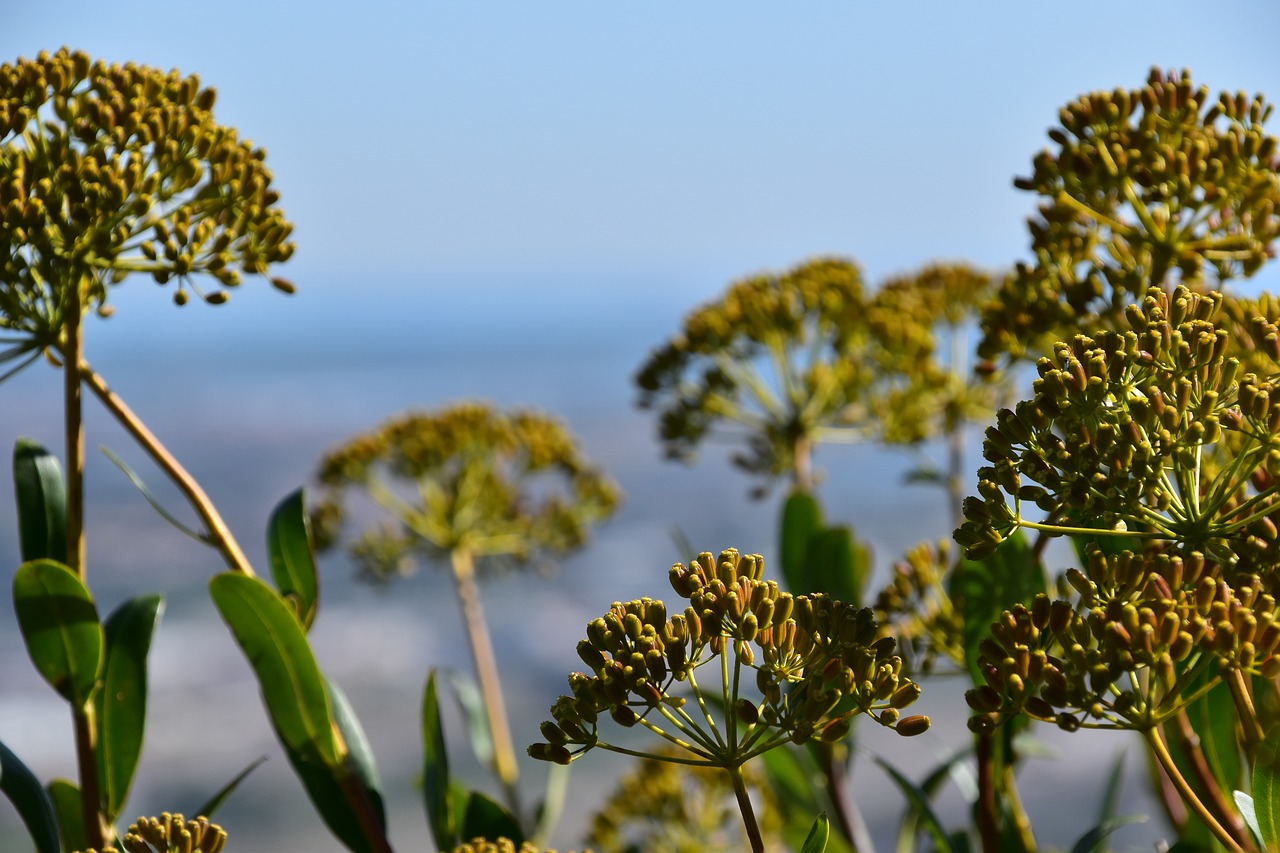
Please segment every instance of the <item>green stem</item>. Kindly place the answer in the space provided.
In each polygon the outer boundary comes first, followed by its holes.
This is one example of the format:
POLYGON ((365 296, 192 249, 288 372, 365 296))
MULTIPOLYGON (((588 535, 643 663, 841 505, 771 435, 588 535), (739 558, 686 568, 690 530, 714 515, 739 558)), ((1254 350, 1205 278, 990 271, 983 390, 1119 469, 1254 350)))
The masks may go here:
POLYGON ((1151 751, 1189 809, 1196 814, 1217 839, 1230 851, 1243 851, 1244 849, 1218 821, 1199 798, 1178 769, 1164 742, 1161 738, 1158 729, 1153 727, 1143 733, 1151 751))
POLYGON ((983 853, 1000 853, 1000 846, 995 778, 994 732, 984 732, 976 735, 975 744, 978 775, 978 796, 973 806, 975 821, 978 827, 983 853))
POLYGON ((106 846, 107 832, 100 809, 101 795, 101 785, 98 773, 97 752, 97 734, 94 719, 94 704, 90 699, 82 707, 73 709, 73 716, 83 822, 89 847, 101 850, 106 846))
POLYGON ((734 791, 753 853, 764 853, 765 849, 760 829, 756 819, 740 766, 735 765, 725 768, 731 779, 733 784, 734 791))
POLYGON ((67 537, 67 564, 83 580, 85 576, 86 548, 84 533, 84 433, 81 388, 81 360, 83 352, 82 299, 83 282, 78 278, 66 290, 67 299, 65 333, 63 344, 65 440, 67 491, 66 533, 67 537))
POLYGON ((473 556, 469 550, 455 548, 450 555, 457 593, 465 627, 484 702, 494 749, 494 768, 505 789, 509 806, 514 815, 519 815, 518 770, 495 658, 476 583, 473 556))

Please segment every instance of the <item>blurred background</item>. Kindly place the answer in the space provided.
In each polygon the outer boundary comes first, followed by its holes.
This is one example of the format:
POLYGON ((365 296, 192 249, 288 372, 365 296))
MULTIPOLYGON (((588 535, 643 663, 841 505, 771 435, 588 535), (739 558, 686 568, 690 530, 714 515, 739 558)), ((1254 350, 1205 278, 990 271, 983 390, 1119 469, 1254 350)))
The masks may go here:
MULTIPOLYGON (((89 324, 86 356, 204 485, 257 565, 265 560, 264 525, 275 502, 311 477, 316 458, 335 443, 400 411, 469 397, 538 407, 561 415, 627 492, 627 504, 587 549, 550 577, 508 577, 485 589, 518 742, 528 743, 577 660, 573 649, 585 623, 616 599, 664 594, 677 524, 698 548, 772 552, 779 493, 751 502, 748 480, 712 453, 691 469, 661 460, 651 416, 633 409, 632 373, 689 311, 738 277, 828 254, 856 257, 872 283, 935 260, 964 259, 998 270, 1025 256, 1032 197, 1014 190, 1062 105, 1081 92, 1140 85, 1152 65, 1191 69, 1195 83, 1280 97, 1280 9, 1268 0, 1227 4, 969 4, 772 3, 412 2, 24 3, 0 0, 0 62, 67 45, 101 58, 192 71, 219 91, 216 116, 265 148, 300 248, 282 273, 299 285, 291 298, 249 279, 225 306, 177 306, 149 280, 127 281, 111 292, 117 316, 89 324)), ((269 757, 218 814, 237 851, 336 850, 270 733, 250 670, 211 606, 205 586, 220 562, 166 526, 103 455, 88 461, 89 578, 103 613, 136 592, 164 591, 169 606, 152 656, 150 726, 129 812, 189 811, 258 755, 269 757)), ((403 851, 430 847, 418 793, 418 697, 429 666, 470 669, 449 579, 429 568, 386 592, 353 583, 348 560, 325 559, 320 616, 311 635, 322 665, 347 691, 370 736, 390 803, 391 840, 403 851)), ((874 545, 879 583, 892 560, 913 543, 949 535, 941 490, 901 484, 913 460, 901 452, 839 447, 819 450, 824 505, 874 545)), ((0 737, 44 779, 75 776, 69 714, 30 666, 8 607, 0 613, 0 737)), ((1125 738, 1078 734, 1052 766, 1056 787, 1028 786, 1029 808, 1044 841, 1067 846, 1083 826, 1060 799, 1074 790, 1092 813, 1101 773, 1125 738)), ((60 451, 59 375, 39 362, 0 388, 0 446, 26 434, 60 451)), ((937 728, 909 746, 868 730, 860 746, 918 775, 966 739, 959 683, 937 682, 920 702, 937 728)), ((627 763, 596 755, 574 765, 569 810, 554 842, 577 845, 587 814, 627 763)), ((864 757, 854 785, 878 841, 889 843, 901 802, 864 757)), ((186 506, 91 400, 87 440, 118 451, 176 511, 186 506)), ((0 556, 17 564, 11 490, 0 488, 0 556)), ((16 814, 0 802, 0 849, 26 849, 16 814)), ((458 736, 450 758, 470 785, 487 784, 458 736)), ((1148 847, 1160 827, 1126 828, 1123 840, 1148 847)), ((1246 286, 1280 290, 1275 265, 1246 286)), ((522 781, 537 792, 543 768, 528 761, 522 781)), ((1044 732, 1049 747, 1062 751, 1063 736, 1044 732)))

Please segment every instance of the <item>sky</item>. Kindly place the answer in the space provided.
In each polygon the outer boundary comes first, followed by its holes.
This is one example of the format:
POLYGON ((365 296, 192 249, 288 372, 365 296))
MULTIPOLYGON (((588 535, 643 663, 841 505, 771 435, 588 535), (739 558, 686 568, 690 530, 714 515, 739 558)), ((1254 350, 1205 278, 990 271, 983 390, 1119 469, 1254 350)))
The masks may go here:
POLYGON ((622 318, 634 306, 661 299, 674 317, 737 277, 830 253, 858 258, 873 281, 940 259, 966 259, 997 268, 1024 256, 1033 198, 1012 188, 1012 177, 1026 173, 1061 105, 1086 90, 1140 85, 1151 65, 1186 68, 1212 88, 1280 93, 1280 8, 1268 0, 1225 4, 1210 15, 1203 3, 803 3, 395 2, 372 0, 356 4, 228 1, 209 4, 114 2, 23 3, 1 0, 0 61, 66 44, 102 58, 181 68, 219 89, 217 117, 266 148, 300 247, 286 274, 351 317, 351 299, 376 299, 396 290, 452 307, 465 293, 482 301, 497 293, 548 317, 614 310, 622 318))
MULTIPOLYGON (((312 2, 225 0, 204 3, 79 0, 0 0, 0 62, 67 45, 107 60, 180 68, 219 90, 216 117, 267 149, 284 210, 296 225, 297 255, 281 272, 298 284, 291 299, 250 278, 225 308, 175 307, 147 281, 125 282, 111 297, 122 307, 115 319, 90 327, 91 357, 207 486, 251 446, 249 470, 211 488, 244 541, 260 551, 260 523, 277 498, 296 487, 323 446, 405 404, 478 393, 576 406, 574 422, 596 401, 625 427, 611 451, 590 429, 582 431, 632 491, 636 513, 646 497, 633 486, 639 469, 658 471, 648 494, 669 496, 647 519, 603 536, 642 536, 665 559, 669 515, 686 506, 768 530, 768 510, 744 517, 746 483, 667 471, 643 437, 651 431, 616 416, 631 411, 626 373, 693 308, 739 277, 827 254, 856 257, 872 282, 946 258, 1000 269, 1025 256, 1035 199, 1011 186, 1043 146, 1059 107, 1085 91, 1140 86, 1152 65, 1190 69, 1197 84, 1280 96, 1280 4, 1267 0, 1215 4, 1081 2, 685 2, 312 2), (384 385, 369 380, 370 365, 401 352, 424 362, 404 365, 384 385), (591 357, 580 373, 564 358, 530 357, 535 350, 591 357), (316 381, 303 388, 294 367, 313 364, 316 381), (471 369, 451 371, 448 359, 462 356, 471 369)), ((0 405, 27 434, 56 436, 56 400, 12 396, 51 377, 34 369, 0 391, 0 405)), ((823 485, 832 505, 877 493, 852 478, 823 485)), ((90 504, 151 516, 122 484, 125 497, 90 504)), ((105 488, 121 479, 99 459, 91 487, 105 488)), ((146 539, 152 562, 163 562, 167 540, 146 539)), ((364 716, 382 700, 351 691, 364 716)), ((423 661, 413 659, 409 684, 416 691, 423 661)), ((1272 268, 1261 275, 1280 292, 1280 275, 1272 268)))

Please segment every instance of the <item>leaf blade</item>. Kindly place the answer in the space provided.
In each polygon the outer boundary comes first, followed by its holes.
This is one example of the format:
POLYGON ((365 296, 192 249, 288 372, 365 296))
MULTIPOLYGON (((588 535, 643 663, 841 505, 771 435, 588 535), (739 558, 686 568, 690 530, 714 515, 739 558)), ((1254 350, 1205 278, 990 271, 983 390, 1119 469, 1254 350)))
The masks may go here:
POLYGON ((281 594, 292 598, 297 602, 300 621, 308 630, 314 620, 318 606, 319 584, 310 529, 310 520, 306 510, 304 490, 300 488, 281 501, 274 510, 269 523, 267 540, 272 576, 281 594))
POLYGON ((825 811, 817 816, 801 848, 801 853, 824 853, 830 833, 829 822, 825 811))
POLYGON ((20 629, 32 661, 42 676, 62 697, 78 708, 83 707, 92 694, 102 669, 104 637, 92 596, 73 570, 46 558, 23 563, 14 575, 13 598, 20 629))
POLYGON ((1258 830, 1265 846, 1280 846, 1280 721, 1269 727, 1258 746, 1252 777, 1253 790, 1252 795, 1258 830))
POLYGON ((257 578, 225 571, 210 580, 210 590, 216 606, 244 652, 257 676, 265 705, 282 743, 304 755, 314 755, 317 763, 336 768, 341 762, 327 690, 301 624, 288 604, 272 589, 257 578))
POLYGON ((423 797, 429 825, 437 848, 441 850, 453 850, 458 840, 455 818, 450 799, 450 780, 448 762, 441 721, 436 683, 436 671, 432 669, 425 683, 421 712, 421 724, 423 740, 423 797))
POLYGON ((34 774, 4 743, 0 742, 0 789, 11 802, 25 825, 39 853, 59 853, 59 839, 57 815, 52 801, 34 774))
POLYGON ((113 821, 121 814, 141 753, 145 728, 148 683, 147 661, 153 637, 163 611, 163 597, 155 594, 138 596, 124 603, 109 615, 103 627, 105 643, 102 687, 94 697, 98 735, 97 759, 103 799, 108 821, 113 821))
POLYGON ((20 550, 24 562, 40 559, 48 559, 66 563, 66 502, 65 485, 58 459, 41 445, 26 438, 19 438, 14 446, 13 465, 17 509, 19 518, 20 550))

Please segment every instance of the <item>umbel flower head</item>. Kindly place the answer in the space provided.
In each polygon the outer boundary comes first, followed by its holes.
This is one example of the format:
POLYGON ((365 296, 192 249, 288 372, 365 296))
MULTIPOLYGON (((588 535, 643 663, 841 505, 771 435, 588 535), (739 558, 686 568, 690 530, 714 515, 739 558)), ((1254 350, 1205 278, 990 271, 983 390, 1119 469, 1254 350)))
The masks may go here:
POLYGON ((1089 553, 1084 572, 1074 568, 1067 573, 1069 597, 1053 600, 1041 593, 1029 607, 1019 605, 1001 615, 980 647, 978 665, 986 683, 966 693, 972 730, 984 731, 1016 714, 1054 723, 1070 732, 1082 727, 1148 731, 1171 718, 1219 682, 1257 675, 1271 680, 1280 675, 1280 629, 1275 600, 1255 574, 1227 582, 1219 566, 1195 550, 1186 554, 1121 552, 1110 556, 1095 548, 1089 553))
POLYGON ((880 440, 898 444, 915 443, 952 432, 968 421, 988 422, 1004 387, 990 376, 978 377, 966 361, 973 347, 966 339, 967 330, 990 299, 997 284, 990 274, 963 263, 934 263, 908 275, 895 276, 881 284, 865 308, 877 378, 866 397, 868 414, 878 426, 880 440))
POLYGON ((733 461, 747 472, 773 478, 790 472, 801 488, 810 486, 809 456, 816 443, 875 439, 898 443, 920 442, 938 430, 936 412, 954 404, 958 413, 974 403, 949 386, 950 376, 935 354, 935 328, 952 322, 952 314, 981 303, 991 283, 985 275, 959 266, 939 266, 891 283, 872 300, 865 295, 860 269, 848 259, 816 259, 781 274, 761 274, 736 282, 717 300, 689 314, 680 333, 654 352, 636 375, 641 407, 659 409, 661 438, 669 456, 688 460, 702 442, 717 437, 746 445, 733 461))
POLYGON ((1280 166, 1276 138, 1262 129, 1273 108, 1259 95, 1223 92, 1213 99, 1205 86, 1195 87, 1188 71, 1166 73, 1154 68, 1142 88, 1085 94, 1059 111, 1059 125, 1047 132, 1054 145, 1034 157, 1032 176, 1015 181, 1016 186, 1042 197, 1037 217, 1029 220, 1033 257, 1002 285, 984 318, 980 357, 1039 355, 1058 337, 1068 338, 1077 329, 1116 328, 1126 305, 1143 298, 1149 286, 1181 283, 1197 290, 1218 288, 1231 279, 1250 276, 1273 254, 1273 242, 1280 231, 1280 166))
MULTIPOLYGON (((126 853, 220 853, 225 847, 227 835, 218 825, 212 824, 203 816, 188 821, 180 814, 164 813, 158 817, 140 818, 128 828, 120 843, 126 853)), ((100 853, 121 853, 115 848, 107 847, 100 853)), ((83 853, 97 853, 91 849, 83 853)))
POLYGON ((319 464, 318 480, 328 490, 315 515, 318 545, 332 544, 345 514, 342 497, 353 486, 364 490, 395 519, 392 527, 371 527, 353 549, 366 575, 385 580, 393 576, 409 557, 424 551, 430 556, 463 551, 477 558, 506 557, 522 563, 539 554, 567 553, 583 545, 591 525, 611 515, 619 500, 618 487, 580 453, 573 437, 558 421, 534 411, 500 412, 482 403, 460 403, 438 411, 402 415, 328 453, 319 464))
POLYGON ((694 765, 734 768, 781 743, 834 742, 846 736, 856 715, 866 715, 904 735, 920 734, 930 726, 927 716, 899 716, 920 694, 919 686, 902 676, 892 637, 882 637, 869 607, 861 609, 821 594, 793 596, 763 577, 763 558, 728 549, 716 557, 706 551, 688 565, 675 564, 670 571, 671 586, 688 604, 670 615, 664 602, 647 598, 613 604, 607 613, 589 623, 577 650, 590 672, 569 675, 570 695, 560 696, 551 709, 553 720, 542 723, 543 742, 530 746, 530 756, 566 764, 594 747, 639 754, 601 739, 599 728, 605 714, 622 727, 642 726, 691 754, 688 758, 652 757, 694 765), (720 720, 709 710, 708 694, 725 710, 720 720))
POLYGON ((854 262, 819 258, 781 274, 757 275, 734 283, 720 299, 689 314, 680 333, 653 353, 637 374, 640 407, 660 409, 660 437, 669 456, 687 460, 713 432, 746 442, 747 451, 735 457, 734 463, 751 473, 775 477, 805 463, 809 445, 853 424, 850 408, 860 402, 861 390, 870 380, 870 365, 845 355, 858 349, 866 335, 862 276, 854 262))
POLYGON ((964 501, 965 522, 954 536, 974 560, 991 553, 1018 525, 1056 534, 1078 532, 1082 525, 1098 535, 1124 535, 1142 540, 1169 541, 1222 564, 1231 575, 1242 572, 1272 575, 1280 564, 1276 530, 1277 476, 1280 472, 1280 391, 1275 385, 1280 345, 1275 326, 1259 317, 1250 345, 1272 359, 1267 375, 1241 374, 1228 330, 1216 319, 1222 296, 1216 293, 1197 294, 1180 285, 1172 295, 1154 286, 1140 304, 1128 308, 1129 331, 1106 331, 1057 344, 1053 357, 1039 360, 1032 398, 999 413, 996 425, 987 430, 983 453, 988 465, 979 470, 978 496, 964 501), (1033 503, 1046 517, 1044 523, 1028 519, 1023 510, 1033 503))
MULTIPOLYGON (((245 274, 266 274, 270 265, 287 260, 295 249, 262 151, 213 119, 214 89, 202 87, 198 78, 144 66, 106 64, 65 48, 0 66, 0 335, 0 361, 28 358, 57 349, 71 306, 107 313, 107 287, 139 272, 162 284, 176 281, 175 302, 186 303, 189 291, 217 305, 245 274), (214 284, 207 292, 196 285, 198 275, 214 284)), ((272 284, 289 293, 294 287, 284 279, 272 278, 272 284)))

